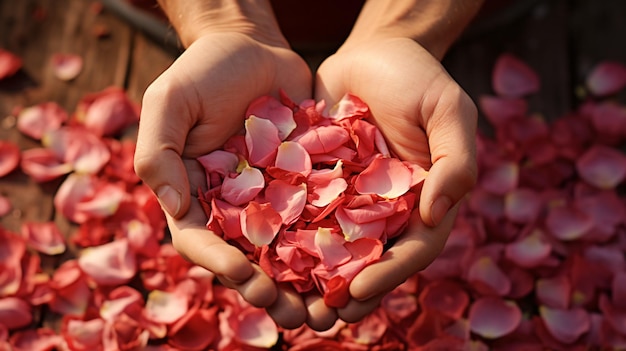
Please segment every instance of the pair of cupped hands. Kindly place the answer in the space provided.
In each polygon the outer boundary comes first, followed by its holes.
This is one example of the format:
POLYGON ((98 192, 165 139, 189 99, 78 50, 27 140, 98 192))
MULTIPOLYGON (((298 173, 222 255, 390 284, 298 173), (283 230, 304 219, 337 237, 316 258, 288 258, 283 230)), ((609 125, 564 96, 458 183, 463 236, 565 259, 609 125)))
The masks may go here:
POLYGON ((210 33, 196 39, 171 66, 149 86, 144 95, 135 158, 135 171, 157 195, 166 214, 174 246, 182 256, 216 274, 221 283, 236 290, 252 305, 265 308, 278 325, 287 328, 296 328, 305 323, 315 330, 327 330, 339 319, 355 323, 375 309, 385 294, 431 263, 442 249, 454 223, 459 203, 474 184, 476 177, 475 148, 476 110, 471 99, 447 73, 438 60, 414 40, 403 38, 386 38, 345 44, 321 64, 314 77, 305 61, 286 45, 262 42, 241 33, 210 33), (379 261, 363 269, 350 284, 351 299, 345 307, 337 309, 327 307, 321 296, 314 294, 302 296, 291 288, 277 284, 238 250, 206 230, 207 219, 196 198, 198 188, 206 188, 205 172, 194 158, 220 148, 228 138, 242 129, 246 107, 254 99, 267 94, 277 96, 280 88, 297 103, 305 99, 325 100, 330 107, 349 92, 361 98, 371 109, 373 121, 382 132, 395 155, 401 159, 417 163, 430 171, 421 189, 421 198, 407 229, 379 261))

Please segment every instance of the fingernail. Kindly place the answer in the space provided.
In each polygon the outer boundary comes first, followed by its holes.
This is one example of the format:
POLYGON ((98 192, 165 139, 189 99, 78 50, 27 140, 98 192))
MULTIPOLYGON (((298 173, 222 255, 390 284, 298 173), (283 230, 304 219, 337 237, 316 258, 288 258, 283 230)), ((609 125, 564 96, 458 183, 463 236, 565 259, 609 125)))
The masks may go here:
POLYGON ((446 196, 441 196, 435 200, 431 208, 431 218, 434 226, 438 225, 449 210, 453 202, 446 196))
POLYGON ((180 210, 181 204, 181 197, 179 193, 171 187, 166 184, 158 189, 157 196, 162 207, 172 216, 176 216, 180 210))

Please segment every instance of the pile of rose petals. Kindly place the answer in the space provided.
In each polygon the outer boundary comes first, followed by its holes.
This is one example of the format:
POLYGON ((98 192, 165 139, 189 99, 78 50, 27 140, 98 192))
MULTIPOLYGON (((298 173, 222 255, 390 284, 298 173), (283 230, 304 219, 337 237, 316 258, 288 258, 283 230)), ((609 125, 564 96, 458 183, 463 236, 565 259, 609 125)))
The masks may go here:
MULTIPOLYGON (((374 312, 353 325, 339 321, 328 331, 316 332, 305 326, 291 331, 278 328, 264 311, 248 305, 237 293, 220 285, 209 272, 182 259, 165 239, 165 221, 157 201, 132 171, 134 142, 121 136, 137 122, 137 109, 119 88, 86 96, 71 115, 53 102, 17 109, 17 127, 28 138, 41 141, 40 147, 22 151, 10 141, 0 141, 0 177, 19 171, 42 183, 55 179, 61 182, 54 199, 55 210, 76 224, 70 232, 61 232, 55 221, 25 222, 17 234, 0 227, 0 349, 27 350, 208 350, 255 350, 271 348, 285 350, 571 350, 594 349, 613 350, 626 349, 626 194, 626 107, 618 99, 626 84, 626 66, 617 62, 598 63, 584 83, 588 94, 578 109, 550 122, 528 107, 526 96, 539 92, 540 79, 530 67, 512 55, 502 55, 496 63, 493 78, 494 95, 479 98, 481 113, 493 124, 493 134, 478 136, 479 182, 463 206, 444 250, 433 264, 388 294, 374 312), (68 257, 50 272, 51 257, 68 257)), ((359 163, 375 153, 388 154, 379 136, 362 123, 363 104, 348 96, 330 116, 321 116, 322 106, 307 101, 298 106, 264 97, 249 109, 248 129, 252 135, 234 137, 221 152, 213 153, 211 184, 222 183, 222 187, 202 194, 209 209, 225 209, 218 220, 214 210, 210 227, 215 230, 228 218, 253 202, 245 221, 228 221, 228 228, 239 228, 229 240, 252 253, 252 260, 262 257, 276 279, 300 276, 275 265, 278 255, 311 256, 313 262, 302 260, 302 267, 323 261, 341 268, 344 249, 320 250, 339 236, 345 246, 377 240, 360 237, 357 222, 339 225, 350 234, 347 239, 326 227, 333 199, 349 197, 387 199, 372 206, 378 214, 403 189, 377 194, 371 181, 355 178, 371 165, 391 158, 374 156, 369 164, 359 163), (284 222, 321 218, 310 228, 299 228, 311 241, 299 242, 298 232, 285 230, 273 236, 261 230, 243 237, 242 225, 257 223, 259 214, 285 227, 284 222), (348 163, 333 161, 330 150, 347 141, 333 132, 336 117, 357 116, 337 119, 341 126, 350 126, 361 147, 348 163), (302 211, 286 206, 267 209, 273 198, 281 204, 301 203, 302 211), (319 143, 300 149, 288 135, 319 143), (304 138, 310 126, 328 123, 325 127, 304 138), (263 182, 262 188, 255 168, 264 169, 263 182), (232 154, 251 155, 247 163, 232 154), (357 188, 373 194, 356 197, 357 188), (285 236, 292 241, 278 245, 285 236)), ((10 197, 0 195, 0 217, 13 211, 10 197)), ((355 212, 344 206, 345 217, 352 221, 355 212)), ((294 285, 306 288, 307 281, 293 280, 294 285)), ((343 148, 333 156, 353 155, 343 148)))
POLYGON ((380 258, 383 246, 389 239, 401 234, 417 201, 415 193, 408 190, 424 180, 427 172, 419 166, 391 157, 381 132, 365 119, 369 116, 369 108, 356 97, 348 94, 325 115, 323 102, 305 101, 298 105, 283 95, 282 102, 270 96, 264 96, 252 102, 246 113, 245 130, 229 139, 223 148, 197 158, 206 171, 208 189, 200 191, 200 199, 209 220, 206 227, 238 247, 261 266, 267 274, 280 283, 290 283, 300 294, 316 289, 322 294, 327 305, 341 308, 349 299, 348 286, 353 277, 366 265, 380 258))

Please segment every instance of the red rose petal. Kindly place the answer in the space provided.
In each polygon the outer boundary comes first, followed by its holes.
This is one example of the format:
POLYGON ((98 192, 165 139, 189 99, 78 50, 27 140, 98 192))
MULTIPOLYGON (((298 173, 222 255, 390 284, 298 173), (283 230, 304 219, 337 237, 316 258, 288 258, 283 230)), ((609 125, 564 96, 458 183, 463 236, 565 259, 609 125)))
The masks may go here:
POLYGON ((544 322, 546 327, 552 336, 561 342, 568 344, 575 342, 578 338, 589 330, 590 326, 590 321, 589 314, 583 309, 564 309, 550 308, 546 306, 540 306, 539 310, 541 317, 544 322))
POLYGON ((569 280, 566 276, 560 275, 555 277, 539 279, 536 282, 536 286, 535 293, 540 304, 551 308, 564 309, 568 308, 570 303, 570 296, 572 291, 572 287, 569 280))
POLYGON ((586 84, 592 95, 599 96, 606 96, 617 92, 626 87, 626 66, 621 63, 613 61, 605 61, 596 65, 589 74, 586 80, 586 84))
POLYGON ((470 267, 468 273, 468 281, 473 284, 475 288, 486 293, 490 292, 502 296, 507 295, 511 288, 511 282, 509 278, 493 260, 487 256, 483 256, 475 261, 470 267))
POLYGON ((51 61, 53 68, 54 73, 57 78, 67 81, 72 80, 78 76, 82 70, 83 66, 83 60, 81 56, 72 54, 64 54, 58 53, 51 56, 51 61))
POLYGON ((465 290, 458 284, 450 280, 440 280, 429 284, 426 286, 419 296, 419 301, 422 308, 435 311, 455 320, 461 319, 470 301, 469 296, 465 290))
POLYGON ((0 177, 3 177, 12 172, 18 166, 20 158, 20 151, 18 147, 15 143, 8 141, 0 140, 0 177))
POLYGON ((519 308, 515 302, 493 297, 482 297, 473 302, 470 308, 468 317, 471 331, 487 339, 495 339, 506 335, 514 331, 520 323, 522 318, 522 314, 519 308))
POLYGON ((247 308, 238 318, 239 320, 237 326, 235 326, 237 340, 246 345, 261 348, 270 348, 276 344, 279 338, 278 329, 275 323, 267 314, 263 309, 247 308))
POLYGON ((58 158, 56 153, 53 150, 45 148, 34 148, 23 151, 20 166, 22 171, 37 182, 46 182, 60 177, 71 172, 73 169, 72 163, 65 163, 58 158))
POLYGON ((498 95, 510 97, 521 97, 538 91, 540 87, 540 82, 537 73, 524 62, 518 58, 510 54, 502 54, 496 61, 493 71, 492 80, 493 87, 498 95))
POLYGON ((40 104, 30 107, 21 110, 17 118, 17 127, 20 132, 34 139, 39 140, 48 132, 59 128, 68 118, 67 112, 55 102, 45 102, 40 104))
POLYGON ((7 197, 0 195, 0 217, 2 217, 8 214, 12 211, 13 207, 12 206, 11 200, 7 197))
POLYGON ((84 249, 78 261, 79 267, 97 283, 103 285, 118 285, 126 283, 135 275, 137 269, 135 254, 130 249, 128 241, 124 239, 119 239, 110 243, 91 248, 84 249))
POLYGON ((17 329, 29 325, 33 319, 33 317, 30 304, 20 298, 14 297, 4 297, 0 299, 0 323, 7 327, 9 329, 17 329))
POLYGON ((491 124, 495 126, 501 126, 515 118, 526 117, 528 110, 528 105, 525 99, 517 98, 511 98, 491 96, 484 95, 479 98, 478 103, 481 110, 491 124))
POLYGON ((589 149, 580 157, 576 163, 576 168, 581 177, 590 184, 602 189, 610 189, 614 188, 626 178, 626 155, 615 149, 600 145, 595 145, 589 149))
POLYGON ((22 66, 22 61, 19 57, 8 51, 4 50, 0 48, 0 80, 9 77, 13 75, 19 71, 22 66))
POLYGON ((480 182, 481 187, 492 194, 500 195, 504 195, 513 190, 517 187, 519 178, 519 166, 513 162, 503 162, 488 169, 482 176, 480 182))
POLYGON ((593 227, 593 219, 586 213, 571 206, 558 206, 550 209, 546 219, 546 226, 551 234, 558 239, 566 241, 575 240, 582 237, 585 234, 593 227))
POLYGON ((65 252, 66 247, 64 237, 55 222, 44 222, 40 223, 36 222, 23 222, 21 230, 22 236, 26 239, 29 246, 34 249, 42 253, 49 255, 57 255, 65 252))
POLYGON ((545 237, 542 231, 537 228, 527 235, 520 238, 514 242, 506 245, 505 252, 505 257, 521 267, 531 268, 539 265, 545 261, 552 251, 552 247, 545 237))
POLYGON ((350 298, 349 289, 349 284, 344 277, 340 276, 335 276, 328 281, 326 285, 327 292, 324 295, 324 302, 328 307, 335 308, 340 308, 345 307, 348 302, 350 298))

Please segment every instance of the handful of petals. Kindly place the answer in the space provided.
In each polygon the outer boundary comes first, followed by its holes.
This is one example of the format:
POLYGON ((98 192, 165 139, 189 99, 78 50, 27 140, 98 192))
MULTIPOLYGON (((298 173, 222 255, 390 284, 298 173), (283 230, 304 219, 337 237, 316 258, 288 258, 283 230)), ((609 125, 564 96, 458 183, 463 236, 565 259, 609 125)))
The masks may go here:
POLYGON ((380 131, 366 119, 371 115, 368 106, 356 96, 348 94, 325 115, 325 103, 306 100, 298 105, 282 93, 280 100, 267 96, 257 98, 247 109, 244 130, 227 141, 223 148, 197 158, 206 171, 208 190, 199 190, 199 199, 208 218, 207 228, 244 252, 278 283, 290 283, 300 293, 318 289, 329 307, 340 307, 348 302, 348 284, 362 268, 380 258, 387 240, 399 235, 406 227, 412 210, 417 204, 417 194, 410 190, 425 179, 428 171, 417 165, 392 157, 380 131))

